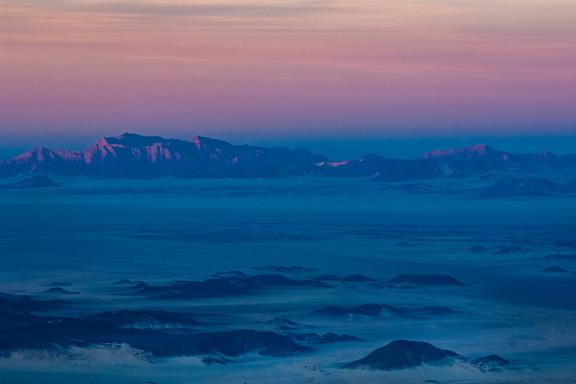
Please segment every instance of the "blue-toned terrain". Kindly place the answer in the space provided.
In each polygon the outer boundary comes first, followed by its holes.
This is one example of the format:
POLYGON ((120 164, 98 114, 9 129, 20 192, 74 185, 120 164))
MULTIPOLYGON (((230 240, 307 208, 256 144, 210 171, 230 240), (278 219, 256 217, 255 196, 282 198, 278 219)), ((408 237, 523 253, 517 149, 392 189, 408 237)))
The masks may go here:
POLYGON ((0 273, 0 383, 50 384, 325 383, 576 383, 576 206, 573 156, 507 154, 484 146, 432 153, 411 161, 368 156, 357 160, 337 161, 303 151, 236 146, 211 139, 186 142, 125 135, 79 152, 36 150, 0 164, 0 273))

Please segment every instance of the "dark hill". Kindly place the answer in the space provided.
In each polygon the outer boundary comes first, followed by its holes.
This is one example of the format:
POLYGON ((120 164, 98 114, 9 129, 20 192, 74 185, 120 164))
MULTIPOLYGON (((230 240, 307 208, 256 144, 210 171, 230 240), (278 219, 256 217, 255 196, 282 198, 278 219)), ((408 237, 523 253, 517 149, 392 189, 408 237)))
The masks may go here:
POLYGON ((460 355, 449 350, 440 349, 428 343, 424 342, 401 340, 396 340, 383 347, 376 350, 363 358, 345 365, 344 368, 351 369, 359 369, 385 370, 387 371, 414 368, 427 364, 439 364, 445 362, 451 362, 455 360, 462 359, 460 355))

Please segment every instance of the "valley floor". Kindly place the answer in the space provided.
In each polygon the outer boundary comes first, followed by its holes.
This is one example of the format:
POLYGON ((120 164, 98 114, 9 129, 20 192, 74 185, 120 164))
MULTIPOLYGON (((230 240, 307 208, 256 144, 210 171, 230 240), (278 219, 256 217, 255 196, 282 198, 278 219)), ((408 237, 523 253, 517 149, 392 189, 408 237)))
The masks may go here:
POLYGON ((417 195, 400 192, 385 184, 350 179, 214 180, 97 180, 69 178, 55 180, 63 187, 0 191, 0 382, 10 384, 113 384, 284 383, 576 383, 576 198, 567 197, 537 197, 486 199, 444 193, 417 195), (459 353, 464 360, 397 370, 346 369, 342 367, 397 339, 421 341, 459 353), (494 354, 514 363, 513 368, 483 369, 471 363, 476 358, 494 354))

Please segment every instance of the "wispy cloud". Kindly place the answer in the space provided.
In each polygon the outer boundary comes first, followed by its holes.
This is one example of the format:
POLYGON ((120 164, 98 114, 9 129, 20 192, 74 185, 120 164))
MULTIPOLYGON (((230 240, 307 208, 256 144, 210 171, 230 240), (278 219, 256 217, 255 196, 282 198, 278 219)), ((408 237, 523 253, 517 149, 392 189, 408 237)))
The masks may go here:
POLYGON ((278 17, 329 11, 337 1, 321 0, 284 1, 208 1, 204 2, 192 1, 103 1, 57 0, 1 0, 0 5, 48 11, 83 13, 103 13, 120 14, 134 16, 192 16, 215 17, 221 16, 228 17, 278 17))

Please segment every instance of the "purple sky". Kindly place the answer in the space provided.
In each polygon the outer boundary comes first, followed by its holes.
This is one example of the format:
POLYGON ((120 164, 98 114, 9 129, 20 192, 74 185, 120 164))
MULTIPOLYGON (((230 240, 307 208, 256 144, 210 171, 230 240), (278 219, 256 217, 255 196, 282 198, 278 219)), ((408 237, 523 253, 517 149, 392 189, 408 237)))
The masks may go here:
POLYGON ((0 137, 4 147, 16 147, 60 138, 62 144, 86 142, 96 137, 129 131, 186 137, 195 133, 250 142, 261 140, 325 140, 352 137, 450 137, 575 135, 576 127, 576 3, 572 0, 318 0, 144 0, 136 2, 117 0, 0 0, 0 137))

